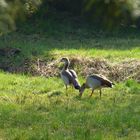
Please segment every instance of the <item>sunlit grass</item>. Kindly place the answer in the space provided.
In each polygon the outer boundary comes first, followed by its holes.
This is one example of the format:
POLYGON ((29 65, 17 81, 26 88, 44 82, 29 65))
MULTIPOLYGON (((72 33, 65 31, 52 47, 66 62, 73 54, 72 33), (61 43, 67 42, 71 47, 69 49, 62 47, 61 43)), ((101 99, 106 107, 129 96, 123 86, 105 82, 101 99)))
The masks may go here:
POLYGON ((55 56, 55 57, 62 56, 60 57, 65 56, 77 56, 77 57, 79 56, 84 58, 85 57, 92 57, 104 59, 104 58, 108 60, 115 61, 113 62, 117 61, 121 61, 125 59, 140 59, 140 48, 136 47, 138 48, 134 48, 131 50, 119 50, 107 49, 109 50, 101 49, 86 49, 82 48, 78 49, 64 49, 60 50, 54 49, 56 50, 51 51, 51 54, 55 56))
MULTIPOLYGON (((96 91, 92 98, 89 98, 90 90, 86 90, 82 98, 80 99, 76 96, 80 93, 71 88, 68 89, 68 97, 66 94, 65 88, 60 78, 51 78, 47 79, 42 77, 30 77, 18 75, 13 75, 4 73, 0 73, 1 80, 0 83, 0 126, 0 137, 3 139, 59 139, 79 139, 122 139, 134 139, 138 140, 140 136, 140 124, 139 120, 140 116, 139 107, 140 98, 139 97, 140 85, 135 82, 131 80, 124 83, 117 84, 113 89, 104 89, 102 99, 99 98, 99 93, 100 92, 96 91)), ((82 79, 79 81, 83 81, 82 79)))
MULTIPOLYGON (((66 24, 62 22, 56 24, 55 21, 49 21, 49 19, 47 24, 43 23, 42 22, 43 26, 36 25, 31 27, 31 23, 27 25, 25 24, 19 31, 11 33, 5 36, 0 38, 0 48, 5 47, 13 47, 21 49, 21 55, 16 57, 17 58, 12 58, 15 64, 21 65, 25 58, 33 59, 36 58, 47 59, 56 58, 64 56, 76 56, 87 57, 104 58, 111 61, 115 62, 122 61, 126 59, 140 59, 140 44, 139 35, 135 29, 133 32, 125 29, 121 31, 114 33, 108 33, 98 30, 93 29, 88 26, 82 26, 82 22, 80 28, 75 28, 70 24, 66 24)), ((1 57, 0 62, 3 61, 1 57)))
MULTIPOLYGON (((140 41, 131 39, 133 43, 130 43, 131 38, 127 41, 129 42, 122 41, 122 39, 118 38, 117 42, 120 42, 119 45, 113 40, 110 41, 110 38, 106 38, 102 40, 97 39, 91 40, 93 39, 89 39, 89 43, 84 40, 83 41, 84 43, 77 41, 76 42, 72 39, 68 41, 62 39, 62 41, 56 41, 53 37, 49 40, 50 39, 37 39, 37 41, 33 41, 25 39, 25 44, 24 41, 20 37, 20 35, 18 40, 13 40, 12 42, 13 36, 10 40, 12 41, 8 41, 9 47, 12 47, 21 48, 22 51, 20 55, 16 57, 7 60, 7 62, 11 60, 14 65, 23 65, 24 60, 28 58, 29 59, 31 60, 39 58, 48 60, 47 59, 51 60, 51 58, 53 58, 57 59, 64 56, 71 57, 73 56, 78 57, 84 57, 82 58, 88 57, 88 58, 92 57, 96 58, 105 59, 112 62, 116 62, 123 61, 129 59, 136 59, 140 60, 140 45, 139 47, 140 41), (98 46, 96 45, 95 41, 98 41, 98 46)), ((0 43, 0 47, 2 47, 6 44, 1 40, 0 43)), ((3 57, 5 58, 1 58, 0 62, 6 60, 7 58, 3 57)))

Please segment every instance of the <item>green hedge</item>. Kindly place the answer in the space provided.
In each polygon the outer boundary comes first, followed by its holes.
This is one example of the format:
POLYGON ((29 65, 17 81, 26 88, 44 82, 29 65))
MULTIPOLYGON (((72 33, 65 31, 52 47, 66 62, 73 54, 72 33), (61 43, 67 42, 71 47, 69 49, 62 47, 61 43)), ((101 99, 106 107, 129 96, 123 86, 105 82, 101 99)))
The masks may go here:
POLYGON ((62 12, 65 11, 70 12, 75 15, 80 15, 87 17, 99 25, 111 28, 115 26, 116 27, 122 25, 127 25, 134 24, 134 21, 140 16, 140 9, 139 4, 140 6, 140 1, 138 0, 49 0, 45 3, 47 4, 51 7, 50 9, 51 11, 51 8, 55 8, 57 10, 62 12), (139 12, 139 14, 135 15, 136 11, 139 12))

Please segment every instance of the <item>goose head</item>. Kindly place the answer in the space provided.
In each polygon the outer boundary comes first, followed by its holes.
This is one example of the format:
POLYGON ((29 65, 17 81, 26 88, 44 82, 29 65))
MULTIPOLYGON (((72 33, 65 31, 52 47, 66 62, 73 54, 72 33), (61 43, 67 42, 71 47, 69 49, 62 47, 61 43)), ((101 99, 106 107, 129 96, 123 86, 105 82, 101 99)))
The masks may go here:
POLYGON ((81 97, 86 87, 86 84, 84 82, 83 84, 79 90, 80 96, 81 97))
POLYGON ((60 62, 68 63, 69 64, 70 63, 68 58, 64 57, 65 58, 61 58, 60 62))
POLYGON ((65 58, 61 58, 60 62, 62 62, 66 65, 64 65, 64 69, 67 69, 69 66, 70 62, 68 58, 64 57, 65 58))

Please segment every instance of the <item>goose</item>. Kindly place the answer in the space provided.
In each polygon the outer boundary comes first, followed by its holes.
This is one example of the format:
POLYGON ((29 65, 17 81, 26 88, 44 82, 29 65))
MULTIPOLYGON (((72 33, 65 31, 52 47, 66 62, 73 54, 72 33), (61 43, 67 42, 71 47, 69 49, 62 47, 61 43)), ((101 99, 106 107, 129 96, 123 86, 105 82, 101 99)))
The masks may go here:
POLYGON ((102 75, 95 74, 87 76, 85 84, 84 82, 80 89, 79 92, 81 93, 79 94, 80 96, 81 97, 86 87, 87 88, 91 88, 92 90, 91 95, 90 93, 90 97, 93 95, 94 91, 94 90, 99 89, 100 91, 100 99, 101 97, 102 92, 101 89, 105 87, 109 87, 112 88, 114 84, 115 83, 113 83, 104 76, 102 75))
POLYGON ((63 80, 66 87, 66 91, 67 90, 67 86, 69 85, 73 85, 75 89, 80 90, 80 83, 79 83, 77 75, 75 71, 71 69, 69 69, 70 62, 68 58, 63 58, 59 61, 62 62, 64 62, 64 65, 62 70, 60 74, 61 75, 61 79, 63 80))

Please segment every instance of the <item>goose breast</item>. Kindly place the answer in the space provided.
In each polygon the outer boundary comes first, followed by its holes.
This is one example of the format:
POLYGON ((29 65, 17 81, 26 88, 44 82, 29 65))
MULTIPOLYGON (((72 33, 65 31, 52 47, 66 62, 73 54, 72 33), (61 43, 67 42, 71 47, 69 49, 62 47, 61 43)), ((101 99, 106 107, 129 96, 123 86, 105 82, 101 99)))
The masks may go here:
POLYGON ((72 83, 72 74, 67 70, 63 71, 60 73, 62 79, 66 85, 68 85, 72 83))

